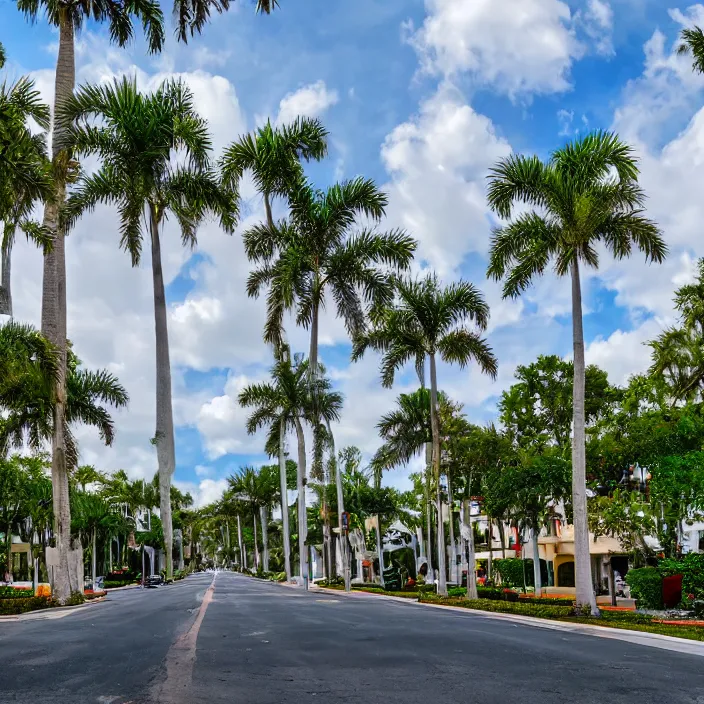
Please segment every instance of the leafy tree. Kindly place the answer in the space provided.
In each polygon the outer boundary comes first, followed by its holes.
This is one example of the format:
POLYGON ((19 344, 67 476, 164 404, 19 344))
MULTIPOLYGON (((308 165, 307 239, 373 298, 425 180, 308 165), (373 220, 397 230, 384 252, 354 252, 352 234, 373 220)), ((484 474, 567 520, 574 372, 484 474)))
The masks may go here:
POLYGON ((471 284, 461 281, 443 288, 435 275, 428 275, 424 280, 396 280, 396 304, 378 310, 374 317, 374 326, 368 333, 355 338, 352 359, 358 360, 369 347, 383 352, 381 366, 382 384, 391 388, 397 370, 412 360, 419 366, 428 357, 430 366, 430 406, 433 446, 433 462, 436 485, 437 537, 438 564, 439 568, 438 592, 446 595, 445 544, 441 505, 440 475, 441 471, 441 441, 438 414, 438 391, 436 361, 438 356, 447 363, 458 363, 462 368, 475 361, 481 371, 495 377, 498 363, 490 347, 477 330, 471 329, 466 323, 472 323, 481 332, 488 325, 489 309, 480 291, 471 284))
POLYGON ((599 268, 598 245, 603 245, 616 258, 628 257, 635 247, 651 261, 660 262, 665 258, 667 249, 656 225, 642 214, 645 195, 637 182, 638 166, 632 150, 614 134, 594 132, 569 143, 553 153, 546 164, 537 157, 511 156, 499 162, 491 171, 488 198, 490 207, 501 218, 511 221, 496 229, 492 237, 488 273, 491 278, 504 280, 503 297, 517 298, 553 262, 557 276, 570 275, 572 284, 572 306, 574 375, 573 398, 573 501, 575 536, 575 562, 578 606, 598 613, 591 577, 586 496, 585 420, 585 372, 580 265, 599 268), (512 217, 517 203, 524 203, 534 209, 512 217))
POLYGON ((166 543, 166 573, 172 577, 172 521, 169 500, 172 475, 175 469, 175 454, 170 361, 165 293, 161 256, 161 237, 166 219, 170 214, 179 223, 183 245, 195 247, 198 227, 205 217, 211 214, 219 218, 220 225, 227 232, 233 231, 238 207, 232 193, 222 187, 210 163, 211 144, 206 121, 196 113, 191 91, 180 81, 165 81, 153 94, 142 94, 137 90, 136 81, 125 79, 100 86, 86 86, 61 104, 60 115, 66 126, 66 141, 77 155, 97 154, 103 163, 95 174, 82 176, 66 207, 66 221, 71 225, 82 212, 93 210, 98 203, 116 204, 120 217, 121 247, 129 253, 134 267, 140 264, 143 239, 150 238, 156 338, 156 429, 153 442, 156 446, 161 490, 161 515, 166 543), (176 153, 186 158, 177 161, 176 153))
POLYGON ((271 231, 275 230, 271 207, 272 197, 286 197, 304 177, 300 162, 314 160, 319 161, 327 155, 327 132, 319 120, 300 116, 292 124, 275 127, 269 121, 252 133, 246 134, 226 148, 220 163, 224 181, 235 192, 245 172, 251 171, 257 188, 264 198, 267 228, 271 231))

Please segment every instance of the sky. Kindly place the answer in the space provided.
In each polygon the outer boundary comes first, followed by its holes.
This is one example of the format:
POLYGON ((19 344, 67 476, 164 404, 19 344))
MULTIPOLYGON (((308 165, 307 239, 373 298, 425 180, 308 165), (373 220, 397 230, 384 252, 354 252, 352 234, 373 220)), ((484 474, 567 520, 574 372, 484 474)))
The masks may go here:
MULTIPOLYGON (((606 369, 613 384, 649 367, 647 342, 673 321, 672 291, 693 277, 697 257, 703 256, 704 78, 693 73, 690 60, 675 53, 681 28, 704 23, 704 5, 677 4, 676 0, 394 0, 333 3, 323 0, 283 0, 271 16, 255 15, 253 0, 241 0, 185 45, 177 43, 171 26, 163 53, 149 57, 140 35, 124 50, 112 45, 104 28, 87 25, 77 40, 77 82, 106 82, 123 75, 136 76, 140 88, 151 91, 166 78, 178 76, 189 84, 200 112, 209 121, 215 153, 268 119, 281 124, 301 115, 321 118, 330 133, 328 159, 306 170, 318 188, 360 175, 374 179, 388 195, 388 209, 379 229, 403 228, 418 240, 416 271, 434 269, 445 283, 464 278, 482 289, 492 309, 487 337, 500 362, 495 382, 475 370, 438 365, 439 386, 463 405, 469 419, 479 423, 494 421, 499 394, 511 384, 515 368, 543 354, 571 355, 570 284, 549 273, 517 301, 503 301, 500 285, 485 278, 491 228, 497 223, 486 206, 486 175, 494 162, 514 152, 546 158, 568 140, 596 129, 615 130, 632 145, 639 159, 648 215, 659 224, 671 252, 664 265, 648 265, 640 255, 617 263, 604 253, 598 271, 584 272, 586 360, 606 369)), ((263 435, 248 436, 236 396, 246 384, 266 379, 273 357, 261 338, 266 303, 246 297, 245 282, 249 269, 240 232, 263 218, 263 206, 250 181, 245 181, 239 230, 228 237, 213 222, 202 225, 196 251, 182 249, 177 229, 169 223, 162 244, 168 299, 177 453, 176 484, 202 505, 220 497, 228 476, 244 465, 265 463, 263 435)), ((118 375, 130 394, 129 409, 115 413, 117 435, 113 446, 105 449, 93 429, 80 428, 81 461, 108 472, 124 469, 133 479, 154 475, 155 373, 151 268, 147 257, 137 269, 120 249, 115 210, 105 206, 80 220, 67 240, 68 335, 78 356, 88 368, 106 368, 118 375)), ((356 444, 369 459, 380 443, 375 425, 400 394, 417 386, 412 368, 403 372, 392 390, 382 389, 374 354, 352 365, 345 327, 327 310, 321 321, 321 358, 345 400, 341 421, 334 430, 338 448, 356 444)), ((32 26, 9 0, 0 0, 0 37, 9 57, 5 78, 30 74, 48 102, 52 99, 58 36, 42 17, 32 26)), ((18 241, 13 254, 13 293, 16 319, 40 323, 41 254, 30 244, 18 241)), ((386 484, 408 489, 413 465, 388 472, 386 484)), ((288 333, 294 351, 308 351, 308 331, 290 326, 288 333)))

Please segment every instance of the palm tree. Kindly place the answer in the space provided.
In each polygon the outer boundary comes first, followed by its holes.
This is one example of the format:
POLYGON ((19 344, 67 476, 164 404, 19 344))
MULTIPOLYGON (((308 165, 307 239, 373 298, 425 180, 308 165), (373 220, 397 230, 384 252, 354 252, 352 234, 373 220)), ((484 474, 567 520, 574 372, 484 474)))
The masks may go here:
POLYGON ((198 226, 207 214, 219 216, 221 228, 232 233, 237 215, 237 203, 230 193, 222 188, 209 160, 211 145, 206 123, 195 111, 191 91, 181 82, 167 81, 152 95, 139 94, 135 81, 126 79, 109 85, 84 87, 62 104, 60 114, 66 126, 66 140, 78 155, 97 154, 102 158, 102 167, 94 174, 82 177, 66 205, 66 224, 72 224, 80 214, 101 202, 117 204, 121 222, 121 247, 129 253, 134 267, 140 263, 143 239, 148 235, 151 241, 151 252, 156 340, 156 430, 153 442, 157 449, 161 496, 161 518, 164 528, 167 576, 172 577, 172 523, 169 499, 171 480, 175 465, 171 378, 165 293, 162 269, 160 236, 167 217, 171 214, 179 224, 183 245, 195 247, 198 226), (182 165, 174 165, 177 151, 187 157, 182 165))
POLYGON ((300 161, 321 160, 327 155, 327 132, 319 120, 300 116, 292 124, 274 128, 269 121, 255 132, 244 135, 226 149, 220 162, 224 182, 234 191, 238 190, 239 183, 245 172, 251 171, 257 188, 263 196, 267 226, 272 232, 275 228, 271 207, 272 198, 276 196, 286 197, 303 177, 300 161))
MULTIPOLYGON (((68 472, 77 466, 79 453, 78 446, 72 431, 74 425, 83 424, 95 427, 106 446, 112 445, 114 438, 114 423, 107 407, 121 408, 127 405, 129 398, 127 392, 116 377, 105 370, 93 371, 82 369, 79 360, 70 352, 69 360, 63 434, 66 439, 66 454, 65 461, 68 472)), ((44 375, 31 374, 24 377, 24 381, 16 394, 0 393, 0 407, 7 412, 0 426, 0 448, 11 446, 22 449, 26 442, 32 450, 41 450, 54 434, 53 424, 56 418, 54 406, 53 388, 44 375)))
POLYGON ((63 436, 67 353, 65 230, 59 223, 59 212, 65 200, 67 183, 72 180, 76 167, 63 138, 63 125, 59 115, 61 107, 72 94, 75 86, 75 57, 74 34, 88 21, 107 22, 111 39, 122 47, 134 36, 133 21, 138 19, 144 27, 150 51, 160 51, 164 40, 163 15, 158 2, 154 0, 140 0, 130 3, 112 2, 108 0, 18 0, 18 7, 33 23, 41 15, 46 17, 50 25, 59 29, 59 47, 55 77, 54 118, 52 141, 53 194, 45 203, 43 227, 53 244, 44 254, 41 330, 58 350, 59 358, 53 426, 56 434, 52 442, 52 477, 59 569, 55 571, 54 595, 62 603, 71 595, 68 580, 68 553, 70 541, 70 512, 67 469, 65 465, 66 440, 63 436))
MULTIPOLYGON (((247 421, 247 432, 253 434, 263 427, 269 427, 267 447, 271 456, 278 455, 279 463, 281 506, 283 530, 285 571, 289 582, 292 577, 290 554, 290 535, 288 511, 285 439, 288 431, 301 429, 298 439, 298 449, 299 463, 297 471, 299 493, 298 502, 299 506, 298 511, 299 521, 301 514, 301 500, 305 512, 305 442, 300 420, 308 412, 309 398, 309 388, 306 382, 307 367, 300 357, 296 358, 292 364, 288 347, 284 346, 279 349, 278 357, 270 372, 271 382, 252 384, 244 388, 239 394, 238 401, 241 406, 255 409, 247 421), (301 456, 304 462, 301 467, 301 456)), ((301 577, 305 574, 302 556, 301 561, 301 577)), ((299 528, 299 539, 303 532, 299 528)))
POLYGON ((595 132, 571 142, 554 152, 546 164, 536 157, 510 156, 491 170, 488 199, 490 207, 500 218, 511 219, 515 204, 522 202, 537 209, 517 216, 506 225, 496 229, 492 237, 488 275, 497 280, 504 279, 503 297, 515 298, 525 290, 536 276, 544 274, 552 260, 557 276, 571 275, 574 364, 572 470, 577 606, 598 615, 592 582, 586 500, 585 417, 585 372, 580 263, 597 269, 599 261, 597 245, 602 244, 618 259, 629 256, 635 246, 651 261, 660 262, 665 258, 667 249, 656 225, 643 215, 644 193, 637 183, 638 167, 632 150, 614 134, 595 132))
POLYGON ((259 511, 264 502, 265 487, 260 479, 259 473, 252 466, 241 469, 237 475, 228 478, 229 490, 233 498, 242 500, 248 505, 252 515, 254 544, 254 562, 256 570, 262 569, 262 564, 259 549, 257 535, 257 524, 259 511))
POLYGON ((401 231, 382 233, 367 229, 352 235, 360 215, 378 222, 384 214, 388 198, 369 179, 358 178, 331 186, 326 192, 317 191, 304 182, 289 193, 290 217, 272 227, 267 222, 256 226, 244 233, 245 250, 249 259, 257 265, 248 278, 247 291, 250 296, 258 297, 263 288, 268 286, 267 317, 264 333, 264 340, 277 346, 282 342, 284 312, 297 308, 296 323, 310 329, 309 373, 314 376, 318 370, 319 314, 329 292, 350 334, 359 334, 365 327, 364 303, 380 304, 390 300, 392 292, 392 276, 380 267, 408 268, 417 243, 401 231))
POLYGON ((50 198, 52 184, 44 134, 33 135, 29 128, 29 120, 34 120, 43 131, 49 128, 50 118, 49 107, 42 103, 33 82, 25 77, 13 84, 1 83, 0 88, 0 138, 4 144, 0 157, 0 210, 2 261, 0 272, 0 314, 13 315, 11 288, 11 253, 17 228, 41 245, 46 246, 50 244, 46 231, 30 218, 36 200, 50 198))
POLYGON ((681 31, 680 38, 681 42, 677 49, 679 55, 693 56, 693 70, 699 73, 704 73, 704 33, 700 27, 696 26, 689 28, 685 28, 681 31))
POLYGON ((410 361, 429 359, 430 381, 430 415, 433 445, 433 463, 436 486, 437 542, 439 575, 438 580, 438 594, 447 594, 444 528, 442 516, 441 473, 441 457, 437 375, 436 362, 438 356, 447 363, 458 363, 462 368, 474 360, 483 372, 495 378, 498 364, 490 347, 477 331, 466 326, 469 321, 480 331, 487 327, 489 316, 489 308, 479 290, 471 284, 461 281, 443 288, 433 273, 420 280, 396 280, 397 301, 394 305, 376 312, 374 328, 367 334, 356 338, 351 359, 358 360, 369 346, 384 353, 381 364, 382 383, 386 388, 392 387, 396 371, 410 361))

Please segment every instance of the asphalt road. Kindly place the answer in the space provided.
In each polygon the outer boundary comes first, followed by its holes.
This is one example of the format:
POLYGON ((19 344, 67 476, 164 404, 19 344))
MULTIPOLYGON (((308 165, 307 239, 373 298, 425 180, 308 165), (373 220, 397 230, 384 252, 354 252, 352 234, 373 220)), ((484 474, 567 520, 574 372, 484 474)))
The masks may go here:
POLYGON ((221 572, 209 591, 213 575, 196 575, 169 587, 113 593, 106 602, 75 611, 64 618, 0 623, 0 702, 18 704, 167 704, 216 703, 269 704, 313 702, 354 702, 358 704, 442 704, 446 703, 547 704, 569 702, 603 704, 704 704, 704 658, 625 642, 566 632, 364 596, 301 591, 221 572))

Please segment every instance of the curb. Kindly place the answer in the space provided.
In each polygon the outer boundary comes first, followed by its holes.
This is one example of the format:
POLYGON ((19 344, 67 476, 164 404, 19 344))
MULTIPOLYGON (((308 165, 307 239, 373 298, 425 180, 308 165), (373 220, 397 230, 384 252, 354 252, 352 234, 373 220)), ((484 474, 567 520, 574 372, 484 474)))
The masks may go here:
POLYGON ((315 591, 333 592, 353 598, 374 598, 408 604, 409 606, 426 607, 459 613, 471 618, 476 617, 508 621, 550 630, 570 632, 615 640, 620 640, 643 646, 657 648, 695 656, 704 657, 704 642, 664 635, 605 626, 564 622, 523 615, 493 612, 416 601, 412 599, 367 593, 360 590, 356 593, 318 588, 315 591))
POLYGON ((31 611, 22 614, 8 615, 0 616, 0 622, 6 622, 30 620, 53 620, 62 618, 74 612, 79 609, 89 607, 101 603, 106 600, 106 596, 101 596, 87 601, 81 604, 71 606, 53 607, 31 611))

